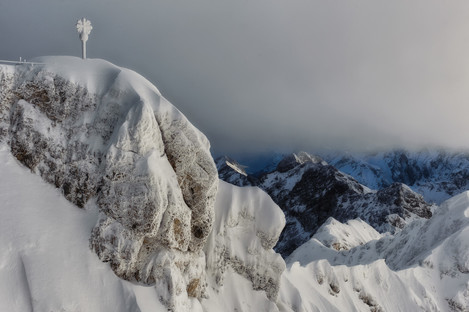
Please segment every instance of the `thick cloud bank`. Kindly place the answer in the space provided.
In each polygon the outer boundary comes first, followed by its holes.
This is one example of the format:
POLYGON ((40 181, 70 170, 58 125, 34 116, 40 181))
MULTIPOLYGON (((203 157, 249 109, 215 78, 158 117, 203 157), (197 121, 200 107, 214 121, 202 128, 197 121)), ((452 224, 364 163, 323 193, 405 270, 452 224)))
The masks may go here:
POLYGON ((135 69, 160 87, 170 100, 179 103, 179 107, 209 138, 216 153, 257 152, 269 149, 301 149, 310 150, 327 148, 356 149, 372 149, 399 146, 439 145, 453 147, 469 147, 468 125, 466 121, 469 78, 469 36, 466 30, 469 26, 469 3, 462 1, 447 3, 434 0, 363 1, 359 3, 299 0, 278 2, 264 0, 244 1, 199 1, 195 3, 172 1, 100 1, 8 0, 0 2, 0 40, 2 44, 0 59, 15 59, 40 55, 81 55, 81 44, 74 28, 77 18, 88 17, 94 26, 88 42, 88 56, 108 59, 120 65, 135 69))

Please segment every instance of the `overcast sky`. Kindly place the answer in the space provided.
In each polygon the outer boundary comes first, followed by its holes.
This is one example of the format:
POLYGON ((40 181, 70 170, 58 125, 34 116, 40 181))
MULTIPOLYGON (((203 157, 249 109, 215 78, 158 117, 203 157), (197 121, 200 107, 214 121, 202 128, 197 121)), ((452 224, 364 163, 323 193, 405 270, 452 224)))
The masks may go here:
POLYGON ((88 58, 104 58, 118 65, 133 69, 145 76, 209 138, 215 153, 234 155, 277 150, 284 151, 301 149, 314 152, 321 149, 368 150, 395 147, 443 146, 469 149, 469 1, 405 0, 316 1, 312 0, 82 0, 0 0, 0 59, 15 59, 46 55, 81 55, 81 43, 75 29, 76 19, 83 17, 90 19, 94 27, 87 45, 88 58))

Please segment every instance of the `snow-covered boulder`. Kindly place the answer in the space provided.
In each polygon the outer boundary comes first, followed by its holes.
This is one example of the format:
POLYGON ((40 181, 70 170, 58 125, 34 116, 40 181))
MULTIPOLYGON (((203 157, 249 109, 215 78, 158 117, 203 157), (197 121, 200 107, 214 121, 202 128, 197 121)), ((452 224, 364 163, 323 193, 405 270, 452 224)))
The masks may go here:
POLYGON ((205 256, 202 249, 211 231, 214 219, 214 204, 218 182, 216 168, 209 151, 209 141, 178 110, 167 101, 153 85, 136 73, 101 60, 83 60, 71 57, 45 57, 36 60, 45 65, 0 66, 0 86, 1 140, 9 143, 13 155, 25 165, 61 190, 68 200, 80 207, 85 207, 88 202, 97 201, 101 215, 89 242, 102 261, 109 262, 116 275, 122 278, 146 284, 161 284, 168 289, 162 298, 169 308, 175 304, 175 298, 180 295, 202 297, 205 291, 205 256))

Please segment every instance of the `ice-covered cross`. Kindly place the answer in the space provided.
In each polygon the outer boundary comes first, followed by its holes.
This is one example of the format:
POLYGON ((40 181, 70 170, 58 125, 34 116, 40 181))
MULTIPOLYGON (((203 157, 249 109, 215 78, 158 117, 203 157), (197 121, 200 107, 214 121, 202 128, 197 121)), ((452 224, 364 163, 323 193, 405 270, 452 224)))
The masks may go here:
POLYGON ((86 42, 91 31, 93 27, 92 26, 90 21, 85 18, 82 18, 77 21, 76 27, 82 42, 82 58, 86 60, 86 42))

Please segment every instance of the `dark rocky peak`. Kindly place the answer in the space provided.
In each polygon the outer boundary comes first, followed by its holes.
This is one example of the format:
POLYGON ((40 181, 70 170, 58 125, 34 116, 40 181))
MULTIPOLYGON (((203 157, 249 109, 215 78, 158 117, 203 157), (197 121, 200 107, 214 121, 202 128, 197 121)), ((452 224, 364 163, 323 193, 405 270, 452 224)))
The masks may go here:
POLYGON ((414 185, 417 181, 429 176, 429 170, 423 166, 419 166, 416 160, 410 157, 407 152, 403 151, 397 151, 389 155, 390 159, 390 168, 392 175, 393 180, 401 182, 410 185, 414 185))
POLYGON ((276 170, 283 173, 288 171, 299 165, 310 162, 311 163, 319 163, 324 165, 328 164, 321 158, 310 154, 306 152, 301 151, 299 152, 290 154, 283 158, 278 164, 276 168, 276 170))
POLYGON ((426 203, 422 195, 415 192, 406 185, 401 183, 396 182, 384 189, 378 191, 376 195, 379 202, 384 204, 397 206, 408 212, 415 214, 419 217, 428 219, 432 216, 431 207, 428 203, 426 203))
POLYGON ((287 223, 276 248, 283 256, 287 256, 303 243, 307 241, 328 218, 332 217, 342 222, 357 218, 362 219, 380 232, 395 232, 404 226, 408 220, 419 218, 429 218, 431 214, 430 205, 426 203, 422 197, 403 184, 397 183, 379 191, 372 190, 358 182, 352 177, 323 162, 306 162, 299 166, 296 166, 285 172, 275 171, 263 177, 259 186, 267 192, 281 208, 285 212, 287 223))

